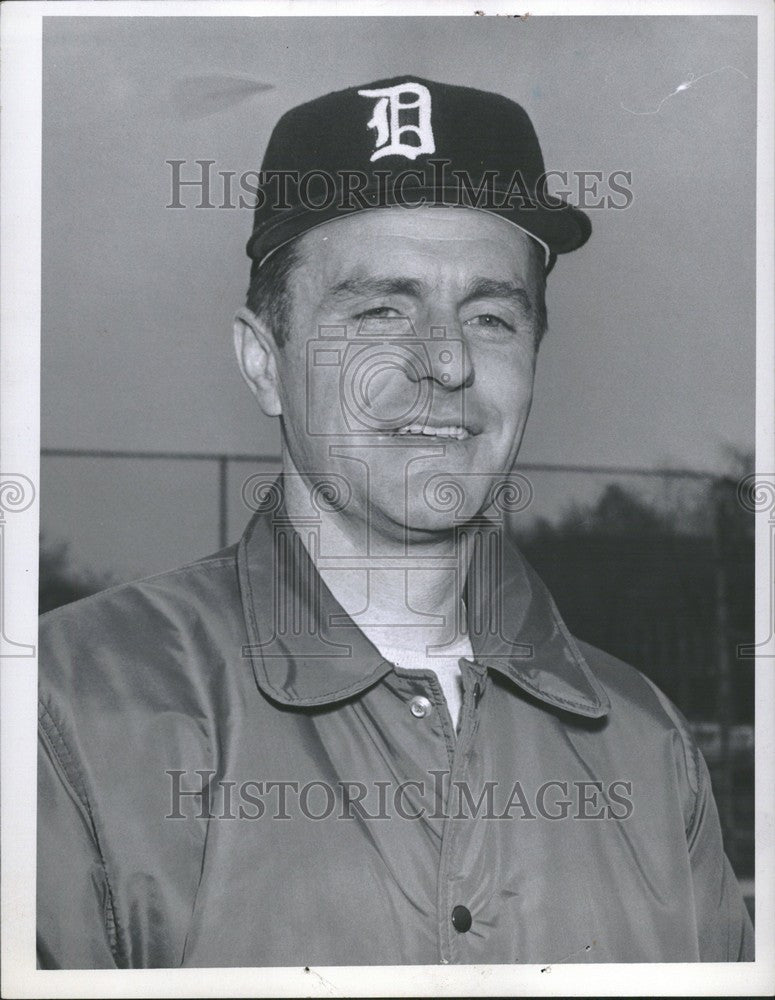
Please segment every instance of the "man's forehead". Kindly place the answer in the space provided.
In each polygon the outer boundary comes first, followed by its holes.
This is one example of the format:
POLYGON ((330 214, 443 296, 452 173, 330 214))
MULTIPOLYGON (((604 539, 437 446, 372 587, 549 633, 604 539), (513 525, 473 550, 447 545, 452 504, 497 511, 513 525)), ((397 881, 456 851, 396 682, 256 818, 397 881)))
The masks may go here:
POLYGON ((531 258, 543 260, 543 251, 540 245, 516 226, 485 212, 463 208, 421 209, 381 208, 325 223, 298 238, 300 256, 317 270, 330 273, 345 268, 357 276, 395 273, 395 268, 415 264, 424 269, 442 269, 451 265, 464 266, 467 271, 476 270, 477 265, 510 273, 516 268, 521 270, 531 258))

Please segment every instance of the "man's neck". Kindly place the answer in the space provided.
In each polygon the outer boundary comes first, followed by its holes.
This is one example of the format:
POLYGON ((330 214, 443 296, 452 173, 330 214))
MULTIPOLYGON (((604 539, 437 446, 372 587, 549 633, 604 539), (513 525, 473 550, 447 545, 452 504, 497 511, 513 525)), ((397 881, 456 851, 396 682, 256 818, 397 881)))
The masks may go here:
POLYGON ((288 459, 284 464, 284 497, 286 513, 293 525, 297 527, 315 517, 317 551, 309 551, 322 579, 339 604, 378 648, 424 650, 430 647, 445 647, 466 635, 465 610, 462 600, 463 585, 454 533, 440 533, 412 544, 409 553, 401 532, 380 531, 378 546, 371 545, 366 532, 379 530, 344 512, 326 508, 324 503, 312 505, 309 488, 288 459))

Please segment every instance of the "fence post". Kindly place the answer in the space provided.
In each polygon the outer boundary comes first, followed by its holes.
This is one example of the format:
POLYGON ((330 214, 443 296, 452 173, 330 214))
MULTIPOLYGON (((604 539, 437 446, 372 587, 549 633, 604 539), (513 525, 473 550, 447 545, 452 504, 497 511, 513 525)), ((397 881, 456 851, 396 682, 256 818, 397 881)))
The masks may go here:
POLYGON ((228 544, 228 463, 229 459, 228 455, 221 454, 218 458, 219 484, 219 549, 225 548, 228 544))
POLYGON ((720 478, 712 483, 712 503, 713 519, 712 530, 715 584, 715 629, 717 680, 717 707, 720 732, 720 766, 715 794, 728 853, 734 857, 736 850, 733 792, 733 762, 731 753, 730 734, 732 719, 732 665, 728 607, 729 598, 726 561, 725 524, 726 489, 730 486, 728 480, 720 478))

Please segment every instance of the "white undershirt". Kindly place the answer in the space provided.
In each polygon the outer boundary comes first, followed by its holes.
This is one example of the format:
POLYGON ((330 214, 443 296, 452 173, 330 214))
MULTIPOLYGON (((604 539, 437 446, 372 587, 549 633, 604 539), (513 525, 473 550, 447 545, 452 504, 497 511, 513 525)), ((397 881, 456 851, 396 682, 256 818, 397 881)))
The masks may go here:
POLYGON ((459 662, 461 657, 473 660, 473 653, 469 638, 465 636, 453 646, 448 647, 444 656, 435 655, 431 656, 426 655, 425 649, 409 649, 380 645, 379 650, 386 660, 404 669, 432 670, 437 676, 454 725, 457 728, 462 704, 463 685, 459 662))

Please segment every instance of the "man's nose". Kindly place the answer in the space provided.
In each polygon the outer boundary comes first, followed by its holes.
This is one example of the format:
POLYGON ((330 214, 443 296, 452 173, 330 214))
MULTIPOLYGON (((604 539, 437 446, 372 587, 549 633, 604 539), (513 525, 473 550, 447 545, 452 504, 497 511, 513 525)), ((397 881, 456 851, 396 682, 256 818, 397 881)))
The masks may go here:
POLYGON ((419 341, 417 362, 407 367, 407 374, 411 381, 418 382, 425 378, 450 391, 470 387, 474 379, 474 367, 468 346, 457 323, 457 329, 450 323, 436 324, 429 327, 429 335, 419 341))

